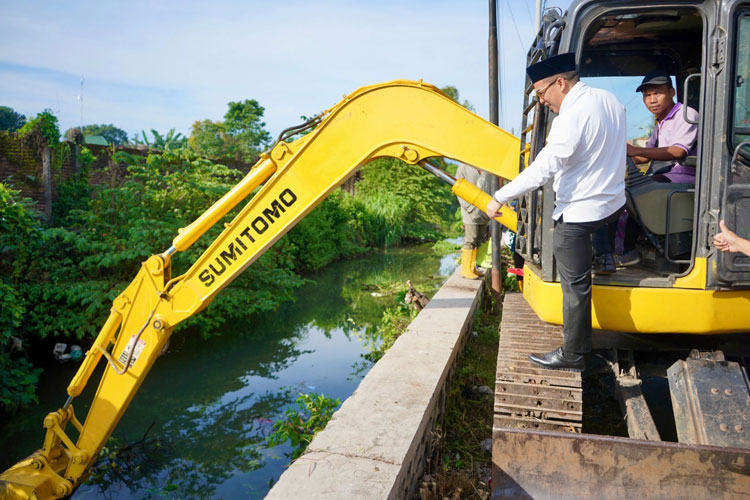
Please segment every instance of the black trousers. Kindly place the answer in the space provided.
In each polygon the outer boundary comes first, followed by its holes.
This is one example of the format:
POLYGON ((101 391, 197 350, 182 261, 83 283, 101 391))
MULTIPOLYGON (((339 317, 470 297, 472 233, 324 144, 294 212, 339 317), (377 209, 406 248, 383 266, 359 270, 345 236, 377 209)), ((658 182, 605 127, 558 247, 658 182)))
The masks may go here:
POLYGON ((592 279, 591 275, 592 261, 592 247, 591 234, 607 224, 615 222, 623 211, 624 206, 604 219, 591 222, 565 223, 562 216, 554 224, 554 253, 563 293, 563 323, 564 339, 563 348, 564 352, 583 354, 592 350, 591 301, 592 279))

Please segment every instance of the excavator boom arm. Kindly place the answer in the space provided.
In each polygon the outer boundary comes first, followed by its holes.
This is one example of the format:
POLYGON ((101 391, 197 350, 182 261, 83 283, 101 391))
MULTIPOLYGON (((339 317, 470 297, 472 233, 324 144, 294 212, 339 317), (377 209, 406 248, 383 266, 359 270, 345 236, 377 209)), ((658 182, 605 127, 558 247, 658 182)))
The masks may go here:
MULTIPOLYGON (((460 160, 505 178, 514 178, 518 171, 519 140, 475 115, 442 94, 433 86, 421 83, 398 81, 360 89, 345 97, 343 101, 330 110, 315 131, 291 143, 280 142, 252 170, 263 169, 270 175, 260 192, 252 199, 198 260, 171 293, 174 298, 169 320, 171 325, 195 313, 329 194, 340 185, 360 166, 375 158, 386 156, 398 158, 410 164, 417 164, 431 157, 445 157, 460 160)), ((501 220, 507 225, 515 226, 515 214, 509 214, 501 220)), ((179 235, 174 246, 179 248, 179 235)))
MULTIPOLYGON (((432 85, 410 81, 395 81, 358 89, 322 115, 319 125, 310 133, 290 143, 279 141, 251 170, 243 180, 175 238, 170 249, 145 261, 133 282, 114 301, 111 314, 68 388, 69 399, 62 409, 49 414, 44 423, 47 430, 43 448, 0 475, 0 489, 7 497, 16 499, 64 497, 80 484, 166 343, 175 325, 206 307, 216 295, 362 165, 378 157, 394 157, 416 166, 435 156, 459 160, 506 179, 513 179, 518 173, 520 140, 458 105, 432 85), (173 253, 187 248, 260 185, 263 185, 219 236, 183 276, 171 280, 170 262, 173 253), (71 399, 79 395, 101 358, 107 358, 107 366, 83 425, 75 419, 71 399), (75 443, 64 430, 69 422, 80 432, 75 443)), ((453 192, 484 210, 490 197, 463 179, 456 181, 445 174, 439 176, 453 184, 453 192)), ((497 220, 515 230, 516 216, 508 207, 497 220)))

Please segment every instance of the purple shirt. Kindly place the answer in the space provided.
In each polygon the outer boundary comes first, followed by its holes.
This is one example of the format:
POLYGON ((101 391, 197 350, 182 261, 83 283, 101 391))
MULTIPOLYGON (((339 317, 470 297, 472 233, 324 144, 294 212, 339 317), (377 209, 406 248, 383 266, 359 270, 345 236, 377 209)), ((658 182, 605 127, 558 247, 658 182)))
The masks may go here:
MULTIPOLYGON (((682 111, 682 103, 677 102, 663 120, 657 122, 650 138, 644 146, 648 148, 677 146, 685 150, 688 156, 696 155, 696 143, 698 126, 687 122, 682 111)), ((675 183, 695 183, 696 170, 694 166, 687 166, 677 163, 664 175, 675 183)), ((698 121, 698 112, 692 108, 687 107, 687 117, 692 121, 698 121)))

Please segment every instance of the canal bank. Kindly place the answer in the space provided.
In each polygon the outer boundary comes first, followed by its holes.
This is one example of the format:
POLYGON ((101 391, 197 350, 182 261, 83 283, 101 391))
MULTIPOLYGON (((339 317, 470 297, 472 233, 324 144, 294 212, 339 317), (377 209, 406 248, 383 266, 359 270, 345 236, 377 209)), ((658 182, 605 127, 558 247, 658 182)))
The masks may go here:
POLYGON ((430 433, 444 411, 446 395, 446 387, 471 326, 474 312, 479 305, 483 288, 482 280, 466 280, 456 271, 377 364, 370 371, 355 391, 335 414, 324 430, 317 434, 303 455, 288 468, 267 496, 267 500, 324 498, 329 499, 397 499, 410 498, 423 471, 429 451, 430 433))
MULTIPOLYGON (((167 354, 159 359, 126 413, 95 468, 99 474, 76 491, 73 498, 141 499, 159 497, 190 499, 197 498, 262 498, 289 464, 290 445, 269 448, 264 445, 274 423, 301 393, 320 393, 345 401, 373 364, 365 358, 385 310, 396 305, 395 283, 405 289, 407 278, 421 291, 431 295, 448 277, 456 266, 454 255, 438 256, 429 245, 389 249, 360 258, 341 262, 307 278, 312 281, 299 290, 295 302, 284 304, 276 313, 263 314, 207 340, 189 331, 175 333, 167 354), (112 455, 126 447, 127 454, 112 455)), ((61 404, 65 388, 78 366, 73 363, 47 366, 39 391, 39 404, 0 422, 3 453, 0 459, 12 462, 40 446, 43 433, 40 429, 45 414, 61 404)), ((77 414, 85 414, 96 386, 97 372, 83 395, 75 401, 77 414)))

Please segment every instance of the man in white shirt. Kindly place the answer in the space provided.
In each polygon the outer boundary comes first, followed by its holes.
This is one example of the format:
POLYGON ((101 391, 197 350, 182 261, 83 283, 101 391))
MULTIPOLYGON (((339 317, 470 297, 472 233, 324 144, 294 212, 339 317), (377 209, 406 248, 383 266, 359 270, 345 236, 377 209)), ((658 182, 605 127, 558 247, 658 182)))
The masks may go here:
POLYGON ((558 115, 552 123, 545 147, 538 153, 533 163, 508 184, 496 192, 487 207, 488 216, 495 217, 503 204, 541 186, 553 177, 556 200, 554 212, 554 254, 563 293, 563 319, 564 341, 563 346, 549 353, 528 355, 531 361, 546 368, 579 371, 585 368, 584 355, 591 351, 592 338, 591 315, 591 273, 592 257, 591 234, 605 224, 616 221, 625 206, 626 126, 625 108, 613 94, 604 90, 591 88, 579 81, 573 52, 548 58, 526 69, 534 86, 538 100, 558 115))

